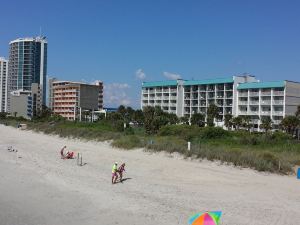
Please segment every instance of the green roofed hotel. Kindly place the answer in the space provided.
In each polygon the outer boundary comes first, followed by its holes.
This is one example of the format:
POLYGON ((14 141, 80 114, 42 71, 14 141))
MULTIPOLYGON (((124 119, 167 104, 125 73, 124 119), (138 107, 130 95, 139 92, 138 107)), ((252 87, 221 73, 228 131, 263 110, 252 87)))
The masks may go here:
POLYGON ((215 103, 219 110, 219 115, 215 122, 216 126, 224 126, 224 118, 226 114, 230 114, 235 117, 241 115, 245 115, 249 116, 255 130, 259 131, 259 126, 263 117, 271 117, 274 129, 277 129, 280 122, 285 116, 294 114, 300 104, 300 83, 289 81, 261 82, 253 76, 245 75, 241 76, 234 76, 222 78, 197 80, 178 80, 151 82, 142 82, 141 108, 148 106, 159 106, 164 112, 173 113, 180 117, 186 116, 190 118, 195 113, 201 113, 206 115, 208 106, 215 103))

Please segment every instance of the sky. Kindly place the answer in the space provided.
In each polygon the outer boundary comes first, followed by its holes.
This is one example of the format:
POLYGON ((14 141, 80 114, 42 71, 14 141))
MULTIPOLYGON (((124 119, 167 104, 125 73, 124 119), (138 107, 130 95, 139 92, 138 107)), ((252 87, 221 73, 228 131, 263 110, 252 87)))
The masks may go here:
POLYGON ((140 108, 141 81, 154 81, 180 78, 185 79, 201 79, 225 77, 247 73, 255 76, 261 81, 287 80, 300 81, 300 1, 294 0, 284 1, 280 0, 253 0, 249 1, 235 0, 147 0, 87 0, 83 1, 67 0, 40 1, 32 0, 25 1, 16 0, 12 1, 1 1, 0 56, 8 57, 9 41, 22 37, 39 36, 41 27, 42 34, 48 38, 48 76, 64 80, 81 81, 91 83, 97 80, 103 80, 105 88, 104 95, 104 103, 106 107, 114 107, 123 104, 136 108, 140 108))

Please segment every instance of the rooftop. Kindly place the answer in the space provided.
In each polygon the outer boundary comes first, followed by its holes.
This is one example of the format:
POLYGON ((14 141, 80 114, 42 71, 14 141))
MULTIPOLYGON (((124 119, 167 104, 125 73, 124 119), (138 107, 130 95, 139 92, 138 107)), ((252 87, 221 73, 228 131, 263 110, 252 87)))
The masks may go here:
POLYGON ((273 81, 271 82, 259 82, 243 83, 239 84, 237 89, 239 90, 246 89, 251 89, 268 88, 275 88, 284 87, 285 85, 285 81, 273 81))
POLYGON ((42 37, 38 36, 36 37, 31 37, 19 38, 14 40, 9 43, 10 44, 19 42, 30 41, 44 42, 47 43, 46 37, 40 36, 42 37))
POLYGON ((142 87, 152 87, 167 86, 177 86, 177 80, 168 80, 166 81, 147 82, 143 82, 142 84, 142 87))
MULTIPOLYGON (((92 84, 81 82, 65 81, 60 81, 56 80, 51 83, 56 84, 60 85, 58 84, 67 85, 72 85, 72 84, 76 85, 80 84, 78 85, 87 85, 96 86, 100 86, 97 84, 92 84)), ((98 83, 103 84, 103 82, 101 81, 97 81, 98 83)))
POLYGON ((196 80, 189 80, 184 82, 184 84, 185 86, 190 85, 196 85, 209 84, 213 84, 228 83, 232 83, 234 82, 233 77, 229 77, 225 78, 218 78, 212 79, 196 80))

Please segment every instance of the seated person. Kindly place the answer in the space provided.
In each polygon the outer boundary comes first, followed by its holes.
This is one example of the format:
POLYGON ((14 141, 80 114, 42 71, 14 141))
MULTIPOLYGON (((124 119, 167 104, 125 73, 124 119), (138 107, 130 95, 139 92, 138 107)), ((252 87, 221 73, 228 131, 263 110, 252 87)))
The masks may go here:
POLYGON ((64 146, 61 150, 60 152, 62 160, 63 159, 72 159, 74 156, 74 152, 71 152, 67 150, 65 154, 64 152, 66 148, 66 146, 64 146))

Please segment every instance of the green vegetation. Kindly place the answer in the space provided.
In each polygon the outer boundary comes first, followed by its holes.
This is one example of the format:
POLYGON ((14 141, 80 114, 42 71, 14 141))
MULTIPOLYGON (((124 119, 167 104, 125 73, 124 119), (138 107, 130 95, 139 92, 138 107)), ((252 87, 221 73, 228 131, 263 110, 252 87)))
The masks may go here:
MULTIPOLYGON (((294 116, 287 117, 282 122, 281 126, 283 131, 269 132, 272 123, 268 119, 263 120, 262 127, 266 132, 262 133, 249 132, 251 127, 250 118, 246 116, 233 117, 229 115, 225 115, 225 124, 228 130, 217 127, 209 126, 205 126, 205 117, 201 114, 194 114, 190 121, 192 125, 187 125, 189 120, 185 117, 179 119, 173 114, 168 114, 164 112, 159 108, 148 107, 143 111, 124 107, 120 107, 117 112, 108 114, 107 118, 102 118, 93 123, 65 121, 61 116, 47 114, 47 116, 36 118, 31 121, 27 121, 28 128, 40 132, 57 135, 64 137, 81 138, 87 140, 94 140, 98 141, 111 140, 112 146, 125 149, 144 148, 148 151, 165 151, 171 153, 176 152, 180 153, 186 157, 190 157, 202 159, 215 160, 241 167, 251 168, 261 171, 266 171, 285 174, 292 173, 295 165, 300 165, 300 142, 293 137, 299 125, 299 114, 294 116), (187 142, 191 141, 191 150, 187 151, 187 142)), ((0 123, 12 126, 16 126, 24 120, 23 118, 8 117, 4 114, 0 114, 0 123)), ((209 120, 213 120, 217 118, 215 107, 211 105, 210 110, 211 115, 209 120)))

